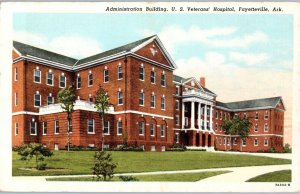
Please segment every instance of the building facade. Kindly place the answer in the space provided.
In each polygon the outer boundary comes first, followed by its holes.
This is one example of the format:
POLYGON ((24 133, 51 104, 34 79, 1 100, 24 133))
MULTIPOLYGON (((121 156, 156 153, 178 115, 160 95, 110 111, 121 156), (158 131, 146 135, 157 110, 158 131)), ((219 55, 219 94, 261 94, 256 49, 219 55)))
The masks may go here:
POLYGON ((70 137, 72 145, 87 147, 102 147, 102 135, 104 135, 104 147, 109 148, 121 145, 126 138, 128 144, 133 144, 141 147, 147 151, 164 151, 175 144, 182 144, 193 149, 222 150, 229 149, 245 151, 255 151, 266 150, 272 147, 280 151, 283 143, 283 132, 284 106, 281 97, 230 103, 223 103, 216 101, 217 95, 205 87, 205 79, 183 78, 173 74, 176 65, 157 36, 152 36, 93 56, 78 60, 52 52, 14 41, 12 54, 13 58, 13 73, 12 140, 13 146, 31 142, 38 142, 52 149, 66 149, 68 135, 67 131, 68 125, 66 113, 62 111, 57 99, 57 95, 60 89, 73 86, 77 97, 72 116, 72 130, 70 137), (254 124, 254 129, 244 143, 237 137, 230 137, 222 132, 221 126, 223 117, 243 116, 244 112, 254 124), (112 105, 106 114, 103 131, 101 121, 93 103, 95 93, 98 89, 99 85, 107 91, 112 105))

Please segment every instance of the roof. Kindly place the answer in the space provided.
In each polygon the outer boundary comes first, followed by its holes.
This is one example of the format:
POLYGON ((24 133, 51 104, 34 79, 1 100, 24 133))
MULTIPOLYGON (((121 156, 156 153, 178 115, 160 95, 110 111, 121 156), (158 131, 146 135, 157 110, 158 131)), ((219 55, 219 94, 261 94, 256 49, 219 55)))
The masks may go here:
POLYGON ((127 52, 138 46, 147 41, 156 36, 157 35, 155 35, 148 37, 131 43, 115 48, 98 54, 82 59, 80 59, 76 64, 76 66, 80 66, 82 64, 103 58, 119 53, 123 52, 127 52))
POLYGON ((279 101, 282 101, 282 99, 279 95, 278 97, 274 97, 268 98, 257 99, 242 101, 233 102, 225 103, 217 101, 216 102, 216 106, 217 106, 233 110, 241 109, 258 108, 267 107, 271 107, 275 108, 279 101))
POLYGON ((69 57, 56 53, 52 52, 39 48, 28 45, 20 42, 14 41, 13 42, 13 47, 20 53, 25 56, 29 56, 28 55, 55 62, 63 64, 70 66, 72 66, 76 63, 77 59, 76 59, 69 57))
MULTIPOLYGON (((182 77, 174 74, 173 77, 173 79, 174 81, 182 83, 188 80, 193 78, 194 77, 184 78, 182 77)), ((216 94, 215 93, 208 89, 202 86, 201 86, 204 90, 204 91, 212 94, 216 94)))

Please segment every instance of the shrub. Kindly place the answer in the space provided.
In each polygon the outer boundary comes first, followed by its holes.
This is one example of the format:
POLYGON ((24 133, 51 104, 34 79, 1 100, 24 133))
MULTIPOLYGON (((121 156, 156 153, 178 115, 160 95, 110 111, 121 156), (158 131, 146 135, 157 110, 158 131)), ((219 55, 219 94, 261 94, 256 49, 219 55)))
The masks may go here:
POLYGON ((276 149, 273 147, 269 149, 269 153, 277 153, 276 149))
POLYGON ((137 152, 144 151, 143 148, 136 146, 138 145, 132 144, 134 145, 122 145, 118 147, 115 147, 108 150, 112 151, 135 151, 137 152))
POLYGON ((37 166, 37 170, 46 170, 47 164, 43 162, 44 163, 39 163, 37 166))
POLYGON ((129 181, 139 181, 136 177, 130 176, 119 176, 119 179, 122 181, 128 182, 129 181))
POLYGON ((292 151, 292 147, 291 149, 290 144, 286 143, 284 146, 283 152, 286 153, 291 153, 292 151))
POLYGON ((104 179, 102 180, 106 181, 108 177, 108 181, 109 180, 113 177, 114 173, 114 170, 117 166, 117 164, 112 161, 112 159, 111 154, 107 153, 104 151, 96 151, 94 157, 94 167, 92 167, 93 173, 93 175, 96 175, 96 178, 98 181, 104 179))
POLYGON ((183 152, 187 150, 183 148, 182 148, 167 148, 166 151, 182 151, 183 152))

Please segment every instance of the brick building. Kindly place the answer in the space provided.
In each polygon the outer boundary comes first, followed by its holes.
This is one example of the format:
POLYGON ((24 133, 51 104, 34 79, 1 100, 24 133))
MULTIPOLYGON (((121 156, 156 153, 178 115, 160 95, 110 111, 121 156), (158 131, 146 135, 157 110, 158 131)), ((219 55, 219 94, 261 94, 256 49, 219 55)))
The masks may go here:
POLYGON ((104 147, 114 147, 122 144, 125 136, 129 144, 135 144, 142 147, 148 151, 163 151, 176 143, 183 144, 193 149, 204 148, 208 150, 221 149, 233 149, 245 151, 255 151, 269 149, 273 147, 280 151, 283 143, 283 129, 284 107, 281 97, 229 103, 223 103, 216 101, 217 95, 205 87, 205 79, 183 78, 173 74, 176 65, 157 36, 152 36, 93 56, 78 60, 52 52, 14 41, 12 54, 13 58, 13 75, 12 140, 13 146, 31 142, 39 142, 53 149, 64 149, 67 143, 67 116, 60 107, 57 100, 57 95, 60 89, 74 85, 77 98, 75 105, 72 122, 71 143, 76 146, 93 147, 100 147, 102 143, 102 133, 104 133, 104 147), (254 124, 251 134, 245 142, 241 142, 239 137, 231 137, 229 142, 229 137, 223 133, 220 127, 223 118, 227 116, 232 118, 236 114, 240 116, 247 115, 254 124), (106 114, 103 132, 100 119, 93 103, 93 97, 100 84, 107 91, 112 105, 106 114))

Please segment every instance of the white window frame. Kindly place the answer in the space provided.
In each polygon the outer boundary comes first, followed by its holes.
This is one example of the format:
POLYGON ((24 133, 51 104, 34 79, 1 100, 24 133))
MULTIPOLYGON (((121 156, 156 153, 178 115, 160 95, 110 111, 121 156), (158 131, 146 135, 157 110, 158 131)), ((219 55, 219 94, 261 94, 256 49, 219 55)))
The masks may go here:
POLYGON ((243 116, 245 118, 247 118, 247 113, 244 113, 243 116))
POLYGON ((81 89, 81 82, 82 84, 81 80, 81 76, 79 76, 81 75, 77 76, 76 81, 76 87, 77 89, 81 89), (80 86, 79 88, 79 84, 80 82, 80 86), (80 80, 79 81, 79 79, 80 79, 80 80))
POLYGON ((256 137, 254 140, 254 146, 258 146, 258 139, 256 137))
POLYGON ((245 147, 246 147, 246 139, 242 139, 242 146, 245 147))
POLYGON ((47 95, 47 105, 49 105, 54 104, 55 103, 54 98, 54 97, 49 95, 48 97, 47 95), (52 103, 50 104, 49 103, 49 96, 52 100, 52 103))
POLYGON ((42 135, 47 135, 47 123, 48 122, 44 121, 42 123, 42 135), (46 133, 45 131, 46 128, 46 133), (46 125, 45 126, 45 124, 46 124, 46 125))
POLYGON ((161 99, 161 110, 166 110, 166 98, 163 96, 161 99))
POLYGON ((54 134, 59 134, 59 120, 55 120, 54 123, 54 134), (58 128, 58 133, 57 131, 58 128))
POLYGON ((93 73, 91 72, 89 72, 88 77, 88 87, 89 87, 93 86, 93 73), (92 83, 90 83, 91 81, 92 83))
POLYGON ((178 127, 179 123, 180 125, 179 120, 179 115, 176 115, 175 118, 175 123, 178 127))
POLYGON ((94 119, 88 119, 87 122, 87 133, 90 134, 95 134, 95 130, 94 119), (92 127, 92 131, 90 131, 90 127, 92 127), (92 121, 92 123, 89 122, 92 121), (90 125, 91 123, 92 125, 93 126, 90 125))
POLYGON ((19 68, 15 67, 14 77, 14 81, 18 81, 18 69, 19 68))
POLYGON ((152 123, 151 125, 150 123, 150 136, 153 137, 155 136, 156 125, 152 123), (152 133, 153 131, 153 135, 152 133))
POLYGON ((38 83, 40 84, 41 83, 41 79, 42 75, 41 74, 41 70, 38 69, 34 69, 33 79, 34 83, 38 83), (39 72, 39 82, 38 82, 35 80, 36 74, 36 72, 39 72))
POLYGON ((160 137, 165 137, 166 133, 165 135, 166 128, 166 125, 162 125, 164 124, 160 125, 160 137))
POLYGON ((151 70, 150 76, 150 80, 151 84, 156 84, 156 75, 155 70, 151 70), (153 72, 153 77, 152 75, 153 72), (153 83, 152 81, 153 78, 153 83))
POLYGON ((215 131, 219 130, 218 129, 218 123, 216 123, 215 126, 215 131))
POLYGON ((110 135, 110 122, 108 121, 104 121, 103 134, 106 135, 110 135), (107 129, 107 131, 105 134, 105 128, 108 128, 107 129), (107 127, 106 126, 106 122, 107 123, 107 127))
POLYGON ((216 111, 216 115, 215 116, 217 120, 218 118, 218 111, 216 111))
POLYGON ((162 87, 166 87, 166 75, 167 74, 163 73, 161 75, 161 85, 162 87), (163 80, 163 78, 164 78, 164 79, 163 80))
POLYGON ((189 121, 187 116, 186 118, 185 116, 184 121, 184 126, 188 126, 189 121))
POLYGON ((33 122, 32 120, 30 123, 30 135, 37 135, 37 122, 35 121, 33 122), (32 133, 32 129, 31 131, 32 127, 32 124, 34 124, 34 133, 32 133))
POLYGON ((268 132, 269 127, 267 123, 265 123, 264 128, 264 132, 268 132))
POLYGON ((264 139, 264 146, 268 146, 268 139, 264 139))
POLYGON ((118 91, 117 95, 119 96, 117 96, 118 100, 118 105, 123 105, 123 95, 122 91, 118 91), (121 104, 120 102, 121 100, 121 104))
POLYGON ((118 80, 122 80, 123 78, 123 69, 121 65, 119 65, 118 68, 118 80))
POLYGON ((180 86, 176 85, 175 94, 175 95, 179 96, 180 94, 180 86))
POLYGON ((233 145, 237 145, 237 140, 238 139, 234 138, 233 143, 233 145))
POLYGON ((178 145, 180 137, 178 132, 176 133, 175 134, 175 135, 176 142, 178 145))
POLYGON ((139 106, 144 106, 145 102, 144 101, 144 93, 142 90, 139 94, 139 106), (142 101, 142 105, 141 103, 142 101))
POLYGON ((37 93, 35 93, 34 96, 34 107, 40 107, 42 102, 41 101, 42 99, 41 94, 37 93), (36 106, 36 102, 35 104, 36 101, 36 97, 35 99, 36 95, 39 95, 39 106, 36 106))
POLYGON ((139 79, 140 81, 144 81, 145 79, 145 68, 141 65, 139 68, 139 79), (143 79, 141 79, 141 74, 142 76, 143 79), (141 71, 142 68, 142 73, 141 71))
POLYGON ((259 113, 257 111, 255 114, 255 120, 258 120, 259 118, 259 113))
POLYGON ((151 94, 151 100, 150 104, 151 108, 155 108, 156 101, 156 97, 155 94, 151 94))
POLYGON ((19 131, 19 127, 18 122, 15 122, 15 136, 17 136, 19 131))
POLYGON ((269 118, 269 113, 266 111, 264 114, 264 120, 268 120, 269 118), (267 117, 267 118, 266 119, 266 117, 267 117))
POLYGON ((117 122, 117 135, 119 135, 119 136, 122 135, 122 132, 123 132, 123 124, 122 121, 119 121, 117 122), (120 131, 120 129, 122 130, 120 131), (121 132, 121 133, 120 132, 121 132))
POLYGON ((47 72, 46 75, 46 85, 53 86, 54 86, 54 74, 51 72, 47 72), (49 84, 48 81, 49 79, 48 78, 49 74, 53 75, 51 77, 52 84, 49 84))
POLYGON ((175 110, 179 110, 180 108, 179 107, 180 105, 179 100, 176 100, 175 103, 175 110))
POLYGON ((258 124, 255 124, 254 128, 254 132, 258 132, 258 124))
POLYGON ((103 81, 104 83, 108 83, 109 81, 109 73, 108 69, 104 69, 103 74, 103 81), (107 77, 107 82, 106 80, 107 77))
POLYGON ((138 126, 139 130, 138 128, 139 136, 144 136, 145 130, 145 122, 144 121, 140 121, 139 123, 138 121, 138 126), (141 132, 143 133, 140 133, 141 132))
POLYGON ((67 77, 64 75, 60 75, 59 78, 59 88, 66 88, 67 82, 67 77), (65 78, 64 83, 64 87, 61 86, 62 81, 61 83, 62 79, 62 76, 63 77, 65 78))
POLYGON ((156 151, 156 146, 154 145, 151 146, 151 151, 156 151))
POLYGON ((16 91, 14 94, 14 105, 17 106, 18 106, 18 93, 16 91))

